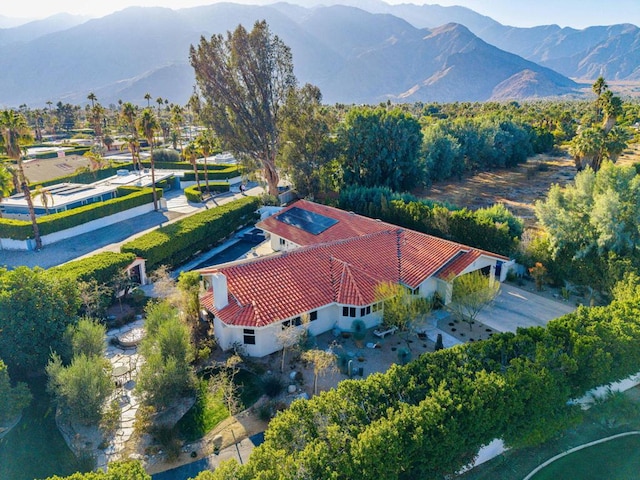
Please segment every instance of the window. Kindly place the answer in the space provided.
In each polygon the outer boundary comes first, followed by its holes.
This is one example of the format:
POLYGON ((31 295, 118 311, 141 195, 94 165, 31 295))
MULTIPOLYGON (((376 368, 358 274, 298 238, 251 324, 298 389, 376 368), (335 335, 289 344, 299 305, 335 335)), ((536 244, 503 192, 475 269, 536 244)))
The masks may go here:
POLYGON ((356 311, 357 311, 356 307, 349 307, 343 306, 342 315, 344 317, 350 317, 355 318, 356 316, 356 311))
POLYGON ((317 320, 318 316, 318 312, 316 311, 312 311, 311 313, 310 311, 309 319, 310 321, 314 321, 317 320))
POLYGON ((284 238, 280 238, 279 241, 280 246, 285 246, 286 244, 286 240, 284 238))
POLYGON ((419 292, 419 287, 414 288, 416 289, 411 289, 410 291, 412 296, 413 295, 419 295, 420 291, 419 292))
POLYGON ((290 320, 285 320, 287 321, 282 322, 282 328, 283 330, 288 327, 290 326, 291 322, 290 320))
POLYGON ((255 334, 255 330, 253 329, 243 329, 244 336, 243 343, 246 345, 255 345, 256 343, 255 334))
POLYGON ((293 320, 292 319, 294 326, 300 326, 302 324, 301 317, 299 316, 297 318, 296 316, 293 320))

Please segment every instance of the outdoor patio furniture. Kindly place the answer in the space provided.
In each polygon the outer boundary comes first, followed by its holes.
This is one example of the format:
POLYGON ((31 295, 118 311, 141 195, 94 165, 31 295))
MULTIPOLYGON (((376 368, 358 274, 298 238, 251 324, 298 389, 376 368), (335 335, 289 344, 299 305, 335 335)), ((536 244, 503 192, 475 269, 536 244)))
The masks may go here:
POLYGON ((380 329, 375 329, 373 332, 374 335, 380 338, 384 338, 388 335, 392 335, 393 334, 397 331, 397 327, 395 325, 384 330, 380 329))

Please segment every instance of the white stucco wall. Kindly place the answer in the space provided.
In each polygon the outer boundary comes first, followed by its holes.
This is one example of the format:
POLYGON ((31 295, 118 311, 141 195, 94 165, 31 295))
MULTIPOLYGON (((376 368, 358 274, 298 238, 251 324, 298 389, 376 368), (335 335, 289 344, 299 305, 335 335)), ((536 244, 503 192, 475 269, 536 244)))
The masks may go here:
POLYGON ((292 242, 288 240, 284 239, 284 244, 281 244, 282 237, 271 233, 270 238, 270 242, 271 248, 275 251, 288 251, 293 250, 299 248, 299 245, 292 242))

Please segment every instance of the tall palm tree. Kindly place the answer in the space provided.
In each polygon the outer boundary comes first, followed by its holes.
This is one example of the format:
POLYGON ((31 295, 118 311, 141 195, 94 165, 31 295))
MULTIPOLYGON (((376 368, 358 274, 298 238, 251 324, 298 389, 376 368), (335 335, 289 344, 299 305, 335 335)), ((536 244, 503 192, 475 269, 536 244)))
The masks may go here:
POLYGON ((134 169, 135 169, 136 164, 139 172, 143 171, 142 170, 142 166, 140 160, 139 151, 140 147, 139 146, 139 142, 137 138, 130 135, 125 138, 125 142, 121 146, 121 150, 129 149, 132 157, 132 162, 134 165, 134 169))
POLYGON ((87 99, 91 101, 91 103, 92 109, 95 105, 95 102, 97 99, 96 95, 92 92, 90 92, 87 98, 87 99))
POLYGON ((152 97, 150 93, 149 95, 148 91, 146 94, 145 92, 144 99, 147 100, 147 104, 148 103, 147 107, 150 108, 150 101, 152 97))
MULTIPOLYGON (((14 184, 11 172, 4 166, 0 164, 0 203, 3 198, 10 196, 14 188, 14 184)), ((0 218, 1 216, 1 210, 0 212, 0 218)))
POLYGON ((182 149, 182 137, 181 130, 182 124, 184 120, 184 108, 177 104, 172 106, 171 111, 171 123, 178 134, 178 139, 180 146, 181 151, 182 149))
POLYGON ((202 192, 199 179, 197 164, 197 159, 198 149, 196 145, 192 142, 187 145, 182 152, 184 157, 192 166, 194 170, 195 179, 200 196, 202 199, 202 192))
POLYGON ((216 147, 217 145, 216 139, 215 139, 211 130, 207 129, 202 132, 199 135, 196 139, 196 143, 198 147, 200 152, 203 156, 204 160, 204 166, 205 186, 207 194, 210 194, 208 172, 208 163, 207 165, 208 158, 216 147))
POLYGON ((146 138, 150 148, 150 159, 151 167, 152 185, 154 210, 158 210, 155 181, 155 164, 153 156, 153 149, 155 133, 159 126, 158 121, 152 109, 149 107, 143 110, 138 120, 138 128, 140 133, 146 138))
POLYGON ((46 214, 49 213, 48 209, 50 201, 52 206, 54 205, 54 199, 52 193, 46 188, 40 185, 38 185, 35 190, 32 194, 31 192, 32 198, 41 197, 41 202, 45 209, 46 214))
POLYGON ((24 172, 22 160, 23 152, 23 148, 27 145, 32 142, 32 135, 24 116, 13 110, 4 110, 0 113, 1 147, 8 157, 16 162, 17 173, 17 177, 20 184, 20 189, 24 194, 33 228, 35 242, 37 251, 42 248, 42 241, 40 235, 30 190, 24 172))

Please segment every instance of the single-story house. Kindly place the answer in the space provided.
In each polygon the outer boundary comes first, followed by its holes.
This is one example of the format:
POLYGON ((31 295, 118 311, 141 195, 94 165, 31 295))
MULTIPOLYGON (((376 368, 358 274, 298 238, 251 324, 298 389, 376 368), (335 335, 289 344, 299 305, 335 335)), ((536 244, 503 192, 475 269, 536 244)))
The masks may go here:
POLYGON ((417 296, 430 297, 437 293, 446 303, 451 299, 451 278, 480 269, 494 277, 496 266, 509 260, 505 257, 384 222, 309 201, 300 200, 255 225, 270 236, 271 245, 277 253, 262 258, 233 262, 200 271, 207 289, 201 299, 202 306, 214 317, 214 331, 219 345, 226 351, 238 343, 250 356, 261 357, 282 349, 275 334, 292 323, 299 326, 305 316, 309 320, 305 327, 311 334, 318 335, 335 328, 349 332, 355 319, 361 319, 369 329, 382 322, 382 305, 377 295, 378 284, 389 282, 401 284, 417 296))

